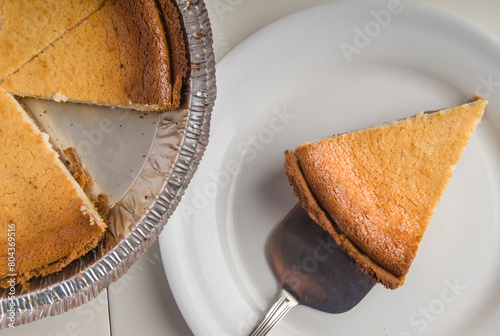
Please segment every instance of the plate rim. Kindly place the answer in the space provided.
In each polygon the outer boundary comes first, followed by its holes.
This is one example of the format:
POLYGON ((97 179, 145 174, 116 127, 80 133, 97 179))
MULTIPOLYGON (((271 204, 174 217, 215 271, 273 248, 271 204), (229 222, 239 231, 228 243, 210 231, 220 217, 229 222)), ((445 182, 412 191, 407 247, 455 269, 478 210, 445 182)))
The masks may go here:
MULTIPOLYGON (((427 14, 442 19, 448 23, 452 23, 472 35, 481 39, 482 43, 486 43, 500 54, 500 38, 481 26, 467 19, 446 11, 424 4, 407 1, 401 1, 406 7, 418 12, 427 14)), ((174 297, 185 320, 193 332, 201 330, 207 327, 196 316, 192 316, 189 311, 191 301, 180 291, 186 285, 180 282, 180 278, 171 267, 169 263, 168 250, 168 242, 164 235, 160 235, 159 242, 165 272, 174 297)), ((320 7, 334 7, 351 3, 347 0, 340 1, 324 4, 316 5, 286 16, 258 30, 236 46, 216 64, 216 68, 220 71, 219 69, 227 64, 232 62, 240 53, 244 53, 245 49, 255 41, 259 39, 274 28, 303 15, 320 7)), ((358 1, 356 5, 366 6, 368 4, 372 4, 375 8, 379 3, 387 4, 387 1, 371 1, 364 0, 358 1)))
MULTIPOLYGON (((93 300, 109 285, 121 278, 135 262, 157 239, 179 202, 198 167, 209 140, 209 134, 211 115, 216 96, 215 59, 213 44, 212 29, 204 0, 176 0, 186 33, 190 57, 188 110, 185 131, 179 144, 178 152, 158 196, 147 213, 143 215, 132 231, 100 259, 81 273, 40 290, 23 294, 15 297, 15 325, 19 326, 45 317, 58 315, 93 300)), ((0 330, 8 327, 10 300, 8 296, 1 299, 0 330)))

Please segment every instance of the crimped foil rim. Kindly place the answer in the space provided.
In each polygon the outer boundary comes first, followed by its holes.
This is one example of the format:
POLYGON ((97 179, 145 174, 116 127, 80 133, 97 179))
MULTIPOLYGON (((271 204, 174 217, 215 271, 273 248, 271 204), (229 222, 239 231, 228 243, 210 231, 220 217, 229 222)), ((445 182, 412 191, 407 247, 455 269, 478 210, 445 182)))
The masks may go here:
MULTIPOLYGON (((190 70, 188 112, 186 124, 180 147, 168 177, 150 209, 138 222, 135 228, 114 247, 99 260, 79 274, 41 290, 23 294, 15 298, 16 304, 15 325, 21 325, 44 317, 58 315, 84 304, 97 297, 103 289, 120 278, 153 243, 163 229, 168 219, 175 209, 198 166, 208 142, 210 120, 216 94, 215 73, 215 60, 212 44, 212 33, 207 10, 203 0, 176 0, 179 7, 186 32, 190 56, 190 70)), ((9 322, 9 299, 4 297, 0 309, 0 329, 8 327, 9 322)))

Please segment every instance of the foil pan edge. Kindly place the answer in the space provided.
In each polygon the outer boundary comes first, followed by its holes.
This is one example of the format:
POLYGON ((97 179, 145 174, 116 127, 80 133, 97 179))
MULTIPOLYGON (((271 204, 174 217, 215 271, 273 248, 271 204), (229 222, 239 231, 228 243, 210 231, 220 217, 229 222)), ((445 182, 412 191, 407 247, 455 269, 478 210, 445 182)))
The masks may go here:
MULTIPOLYGON (((45 317, 58 315, 88 302, 95 298, 109 285, 120 278, 153 243, 166 225, 167 220, 174 211, 197 168, 208 143, 211 113, 216 98, 215 71, 215 60, 212 44, 212 32, 207 10, 203 0, 177 0, 184 26, 186 30, 191 62, 188 111, 185 129, 177 155, 162 188, 149 209, 139 220, 131 232, 92 265, 77 275, 40 290, 14 297, 16 310, 14 318, 16 327, 45 317)), ((0 330, 9 326, 9 298, 2 297, 0 308, 0 330)))

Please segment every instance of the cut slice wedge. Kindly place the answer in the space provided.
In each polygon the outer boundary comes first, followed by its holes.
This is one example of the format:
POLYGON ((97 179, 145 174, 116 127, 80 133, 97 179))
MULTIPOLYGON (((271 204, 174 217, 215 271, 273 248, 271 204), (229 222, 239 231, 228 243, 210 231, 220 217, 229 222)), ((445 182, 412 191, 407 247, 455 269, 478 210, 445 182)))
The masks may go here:
POLYGON ((393 289, 402 285, 417 252, 420 242, 434 212, 473 132, 481 118, 487 102, 479 98, 471 103, 430 113, 420 113, 410 118, 350 133, 343 134, 297 147, 294 152, 285 152, 287 176, 303 207, 316 222, 329 232, 340 246, 355 259, 359 267, 375 281, 393 289))

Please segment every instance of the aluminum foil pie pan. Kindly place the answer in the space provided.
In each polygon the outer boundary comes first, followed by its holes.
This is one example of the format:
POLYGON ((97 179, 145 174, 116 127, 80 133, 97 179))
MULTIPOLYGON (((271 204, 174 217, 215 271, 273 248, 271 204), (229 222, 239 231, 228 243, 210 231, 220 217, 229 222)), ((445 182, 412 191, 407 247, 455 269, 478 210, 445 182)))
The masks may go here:
POLYGON ((83 163, 95 180, 94 193, 104 192, 113 205, 110 211, 108 229, 98 247, 67 266, 60 272, 32 280, 26 290, 16 286, 15 295, 9 295, 9 288, 1 292, 0 328, 8 327, 12 317, 16 325, 24 324, 47 316, 58 315, 93 299, 106 287, 121 277, 132 265, 155 241, 177 205, 197 167, 208 141, 210 118, 216 95, 215 72, 215 61, 212 46, 212 33, 207 11, 203 0, 177 0, 187 37, 190 61, 190 75, 187 86, 188 92, 180 110, 145 114, 133 111, 75 104, 60 104, 48 101, 34 100, 23 101, 28 111, 50 136, 56 148, 74 147, 82 158, 83 163))

